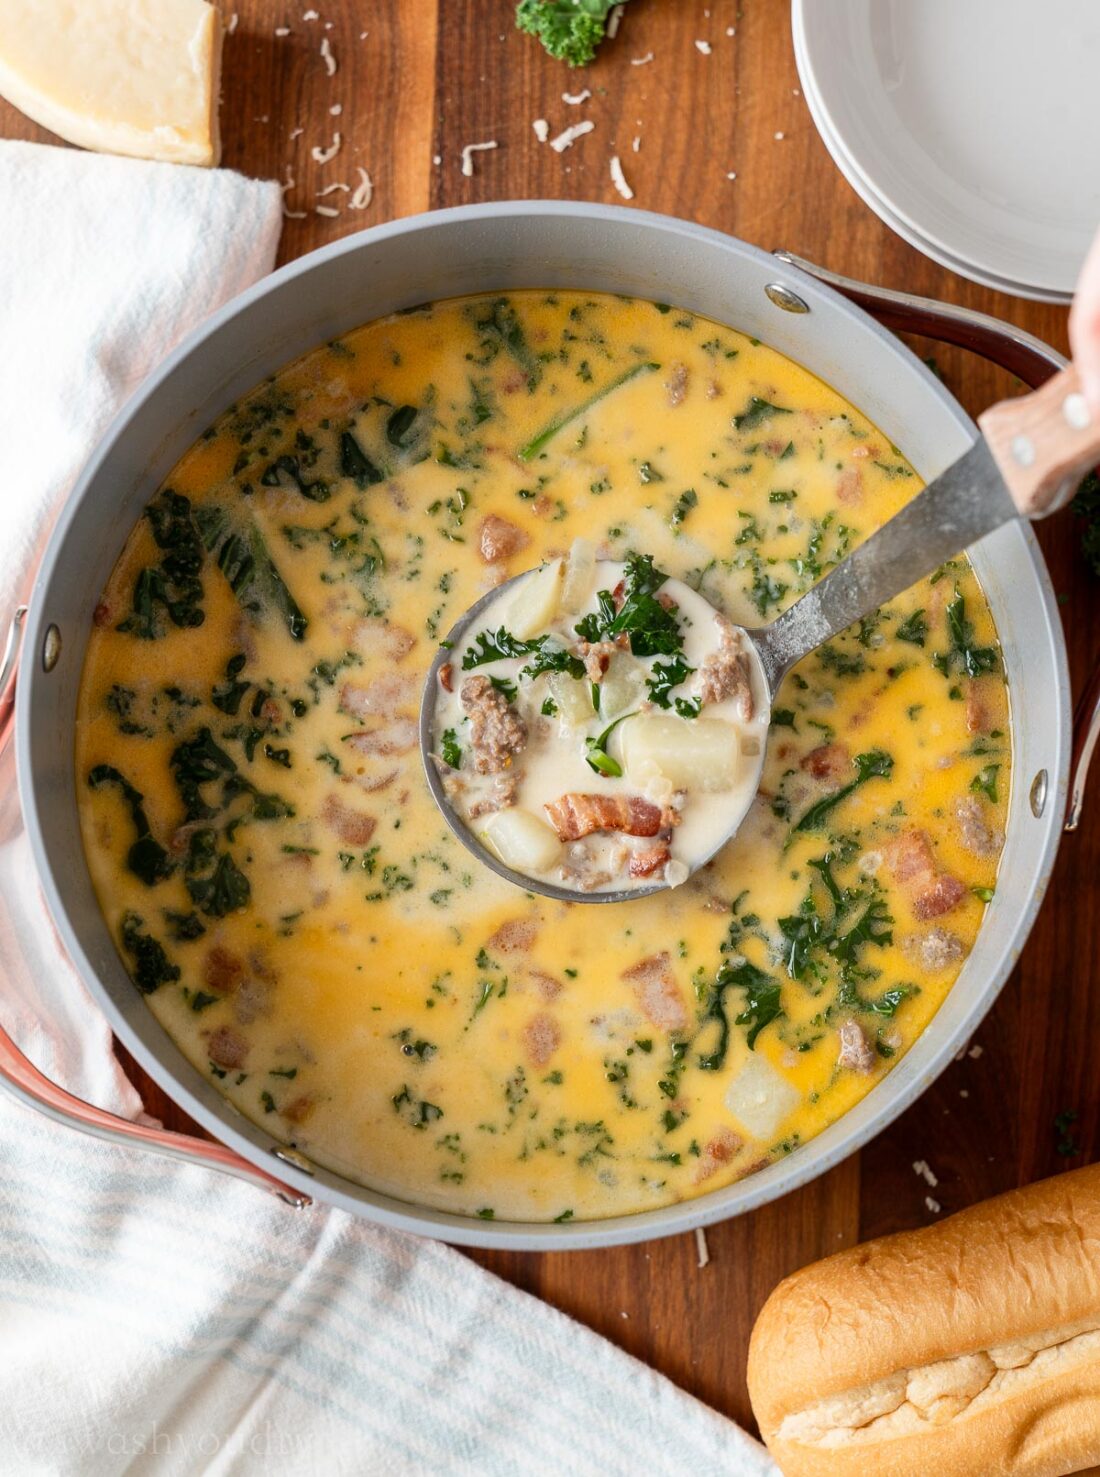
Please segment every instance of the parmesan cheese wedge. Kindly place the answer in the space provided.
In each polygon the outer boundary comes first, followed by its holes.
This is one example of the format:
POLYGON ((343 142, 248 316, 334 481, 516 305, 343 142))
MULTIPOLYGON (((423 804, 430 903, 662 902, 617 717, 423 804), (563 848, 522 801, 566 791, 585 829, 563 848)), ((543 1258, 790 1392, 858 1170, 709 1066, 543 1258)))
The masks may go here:
POLYGON ((205 0, 4 0, 0 37, 0 94, 38 123, 72 143, 98 151, 207 166, 217 165, 220 153, 217 116, 222 27, 218 11, 205 0))

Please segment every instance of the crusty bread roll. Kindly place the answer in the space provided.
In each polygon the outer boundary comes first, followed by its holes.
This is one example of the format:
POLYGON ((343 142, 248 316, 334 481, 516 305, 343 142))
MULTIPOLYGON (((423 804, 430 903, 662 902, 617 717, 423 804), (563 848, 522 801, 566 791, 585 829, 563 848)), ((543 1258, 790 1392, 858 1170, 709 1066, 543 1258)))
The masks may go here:
POLYGON ((751 1401, 765 1441, 786 1477, 1054 1477, 1100 1465, 1100 1164, 1007 1193, 927 1227, 854 1247, 801 1270, 781 1283, 764 1305, 753 1332, 747 1369, 751 1401))

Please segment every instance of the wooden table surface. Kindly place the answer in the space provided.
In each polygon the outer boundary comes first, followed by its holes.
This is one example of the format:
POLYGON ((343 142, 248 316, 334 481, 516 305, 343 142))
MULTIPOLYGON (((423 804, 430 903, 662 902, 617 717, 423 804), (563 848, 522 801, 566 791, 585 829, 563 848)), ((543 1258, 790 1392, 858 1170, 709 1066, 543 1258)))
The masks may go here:
MULTIPOLYGON (((690 218, 768 248, 784 247, 846 274, 979 308, 1012 321, 1065 349, 1066 310, 1018 300, 978 287, 923 258, 880 223, 848 186, 820 142, 798 87, 786 0, 631 0, 619 32, 585 73, 572 72, 512 27, 512 0, 316 0, 318 20, 301 0, 238 0, 235 28, 226 40, 222 113, 225 165, 251 175, 293 180, 283 236, 282 261, 365 227, 429 208, 506 198, 560 197, 615 202, 608 158, 618 152, 640 207, 690 218), (596 129, 561 155, 536 141, 530 121, 543 116, 556 132, 588 118, 596 129), (318 195, 330 183, 359 184, 361 166, 374 182, 370 207, 352 212, 344 190, 318 195), (463 145, 496 140, 497 149, 476 154, 472 178, 460 172, 463 145), (342 147, 329 163, 313 159, 339 132, 342 147), (592 97, 572 106, 561 95, 584 90, 592 97), (336 70, 321 55, 326 37, 336 70)), ((719 1410, 751 1423, 743 1373, 753 1316, 778 1279, 802 1264, 865 1237, 926 1223, 942 1213, 1096 1155, 1100 1098, 1093 1048, 1100 1028, 1100 996, 1093 991, 1093 961, 1100 957, 1099 794, 1089 819, 1065 844, 1043 911, 1011 980, 978 1034, 977 1045, 874 1143, 802 1191, 708 1232, 710 1264, 701 1270, 689 1235, 618 1250, 563 1254, 473 1253, 483 1265, 585 1322, 719 1410), (1053 1120, 1067 1109, 1079 1115, 1061 1146, 1053 1120), (914 1161, 926 1160, 939 1178, 934 1191, 912 1170, 914 1161)), ((1100 652, 1095 579, 1080 556, 1077 521, 1068 514, 1041 528, 1040 536, 1063 606, 1075 684, 1079 689, 1100 652)), ((934 354, 949 386, 972 413, 1011 388, 1002 374, 960 352, 919 345, 934 354)), ((0 135, 51 141, 51 137, 0 102, 0 135)), ((183 1115, 135 1068, 153 1110, 172 1126, 189 1127, 183 1115)))

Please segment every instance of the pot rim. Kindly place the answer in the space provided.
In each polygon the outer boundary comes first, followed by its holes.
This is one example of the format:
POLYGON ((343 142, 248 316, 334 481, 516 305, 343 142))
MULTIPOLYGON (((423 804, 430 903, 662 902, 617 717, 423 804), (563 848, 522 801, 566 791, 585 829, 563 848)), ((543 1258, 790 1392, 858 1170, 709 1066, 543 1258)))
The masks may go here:
MULTIPOLYGON (((1070 711, 1068 660, 1054 591, 1030 524, 1012 524, 1034 571, 1056 661, 1057 729, 1042 848, 1038 860, 1039 882, 1029 903, 1015 918, 966 1015, 927 1060, 905 1081, 896 1070, 872 1089, 878 1108, 863 1125, 843 1129, 859 1105, 840 1116, 789 1158, 719 1190, 651 1210, 599 1220, 555 1223, 482 1220, 415 1204, 360 1185, 318 1164, 312 1172, 297 1167, 293 1150, 261 1145, 237 1124, 259 1133, 226 1099, 220 1112, 207 1106, 139 1036, 113 1000, 84 947, 50 863, 42 827, 42 805, 32 760, 31 692, 44 678, 37 660, 48 625, 43 594, 52 579, 78 511, 127 428, 190 355, 258 301, 336 259, 409 235, 466 221, 558 217, 613 224, 623 220, 664 235, 697 239, 730 254, 732 269, 738 259, 768 266, 776 276, 792 276, 807 302, 826 303, 907 363, 905 369, 921 378, 969 439, 977 437, 976 427, 952 395, 905 344, 839 293, 755 246, 720 231, 663 214, 589 202, 509 200, 430 211, 365 229, 292 261, 226 303, 190 332, 145 380, 111 422, 60 511, 34 580, 16 708, 16 753, 21 805, 41 886, 67 953, 125 1047, 172 1099, 217 1139, 305 1194, 386 1227, 469 1246, 523 1250, 578 1250, 631 1243, 692 1231, 753 1210, 818 1178, 889 1126, 939 1076, 994 1003, 1027 938, 1050 877, 1059 840, 1068 782, 1070 711)), ((933 1027, 935 1017, 906 1055, 916 1052, 933 1027)))

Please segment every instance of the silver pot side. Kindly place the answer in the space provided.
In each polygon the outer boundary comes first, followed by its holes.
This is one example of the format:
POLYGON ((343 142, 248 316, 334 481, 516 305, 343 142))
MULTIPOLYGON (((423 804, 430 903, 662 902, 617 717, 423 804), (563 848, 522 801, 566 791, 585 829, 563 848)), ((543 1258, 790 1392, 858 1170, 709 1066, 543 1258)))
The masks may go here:
POLYGON ((1055 597, 1030 525, 1007 525, 970 551, 1002 638, 1012 703, 1015 751, 1008 831, 998 888, 977 943, 945 1004, 910 1051, 867 1097, 794 1155, 745 1180, 695 1200, 627 1217, 554 1225, 477 1221, 404 1203, 290 1156, 281 1143, 239 1114, 182 1055, 132 986, 98 907, 84 861, 76 807, 73 737, 77 691, 91 614, 129 530, 162 479, 201 431, 241 394, 306 350, 369 320, 427 300, 498 289, 571 287, 672 302, 757 337, 810 369, 867 414, 928 479, 961 455, 977 433, 943 385, 899 341, 830 289, 755 247, 691 223, 616 207, 560 202, 507 202, 431 213, 374 228, 298 260, 225 306, 176 349, 126 406, 92 457, 53 532, 32 591, 17 702, 16 743, 22 805, 44 892, 66 948, 120 1039, 172 1098, 221 1141, 302 1192, 391 1227, 469 1245, 558 1250, 619 1244, 685 1232, 747 1211, 814 1179, 891 1123, 947 1065, 990 1008, 1027 938, 1050 876, 1065 808, 1071 719, 1068 667, 1055 597), (808 311, 790 311, 792 291, 808 311), (46 642, 61 643, 45 662, 46 642))

